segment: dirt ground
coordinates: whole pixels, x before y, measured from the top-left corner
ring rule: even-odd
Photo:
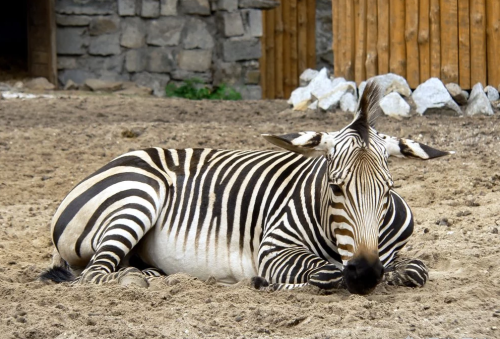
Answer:
[[[377,130],[391,135],[410,138],[446,150],[456,150],[456,155],[429,161],[394,159],[389,162],[397,190],[410,204],[416,217],[415,232],[403,254],[423,259],[430,268],[430,280],[424,288],[416,289],[381,285],[369,296],[350,295],[346,290],[326,296],[311,288],[293,291],[268,293],[251,290],[245,282],[229,287],[210,284],[179,273],[169,284],[153,284],[149,289],[115,286],[87,286],[47,285],[37,281],[37,276],[49,265],[52,247],[49,231],[50,218],[63,198],[75,184],[116,156],[133,149],[155,146],[168,148],[205,147],[239,149],[273,149],[259,135],[263,133],[281,133],[307,130],[326,131],[338,130],[352,119],[347,113],[292,112],[284,101],[218,102],[89,95],[83,96],[64,95],[58,99],[0,100],[0,338],[371,338],[500,338],[500,200],[500,113],[490,117],[415,116],[408,120],[380,119]],[[126,135],[139,134],[136,138],[124,138],[123,131]]]

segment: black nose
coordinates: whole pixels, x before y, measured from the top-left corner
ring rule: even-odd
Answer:
[[[350,293],[364,295],[370,293],[382,279],[384,272],[384,268],[378,257],[374,260],[370,260],[364,257],[359,257],[352,260],[344,267],[343,273],[346,286]]]

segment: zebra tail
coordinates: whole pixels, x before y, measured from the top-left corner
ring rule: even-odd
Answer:
[[[52,281],[56,283],[60,283],[72,281],[76,278],[75,277],[71,271],[66,267],[55,266],[43,272],[39,277],[39,280],[45,282]]]

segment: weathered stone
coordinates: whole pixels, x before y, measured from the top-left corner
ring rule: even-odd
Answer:
[[[98,79],[110,82],[121,82],[121,83],[130,81],[130,74],[126,72],[124,73],[119,73],[115,71],[106,70],[99,72]]]
[[[245,38],[232,38],[224,41],[223,46],[223,59],[226,61],[237,61],[253,59],[259,59],[261,56],[261,44],[259,39],[253,38],[249,39]]]
[[[262,90],[261,86],[244,86],[242,87],[236,87],[235,90],[239,92],[244,100],[258,100],[262,99]]]
[[[123,69],[124,59],[125,59],[124,55],[115,55],[111,56],[105,57],[92,56],[84,57],[79,60],[80,65],[85,65],[86,68],[96,74],[100,74],[103,71],[112,71],[117,73],[121,73]]]
[[[120,42],[121,46],[129,48],[139,48],[145,46],[146,42],[146,31],[144,21],[137,17],[122,19],[122,33]]]
[[[178,64],[181,69],[189,71],[202,72],[206,71],[210,68],[212,61],[212,50],[183,50],[179,53],[178,60]]]
[[[2,82],[0,82],[0,92],[5,91],[11,91],[12,89],[12,88],[9,84]]]
[[[182,8],[184,13],[190,14],[205,15],[209,15],[211,14],[211,10],[210,5],[208,0],[182,0],[181,3]]]
[[[185,37],[183,40],[183,45],[184,49],[197,49],[195,48],[204,49],[212,49],[214,46],[214,40],[212,36],[209,32],[206,25],[204,21],[197,19],[193,18],[188,21],[187,27],[187,32]]]
[[[241,80],[242,76],[243,67],[241,63],[229,62],[224,62],[217,59],[214,68],[214,84],[219,85],[223,83],[233,85],[237,83]]]
[[[146,72],[142,72],[140,73],[135,73],[132,77],[132,81],[139,85],[154,89],[153,90],[153,94],[156,96],[163,97],[165,96],[165,88],[170,80],[170,76],[163,74],[153,74]]]
[[[68,14],[84,14],[95,15],[112,14],[116,13],[117,9],[117,0],[84,0],[86,1],[78,0],[58,0],[55,4],[55,9],[57,13]]]
[[[473,116],[471,115],[476,115],[480,114],[485,115],[492,115],[494,114],[491,103],[484,91],[483,87],[481,83],[477,83],[477,84],[473,86],[468,102],[468,104],[465,110],[466,115]]]
[[[85,28],[58,28],[56,32],[56,44],[57,54],[76,55],[83,55],[86,51],[86,47],[88,44],[88,38],[85,34],[86,30]]]
[[[127,51],[126,55],[125,64],[125,69],[129,72],[141,72],[145,70],[147,66],[147,55],[146,50],[142,49],[135,49]]]
[[[92,17],[88,16],[76,15],[66,15],[56,14],[56,23],[61,26],[87,26],[91,23]]]
[[[106,81],[98,79],[87,79],[84,83],[84,85],[91,89],[93,91],[98,91],[111,92],[122,89],[122,83],[120,82],[114,82]]]
[[[159,0],[142,0],[141,12],[141,16],[147,18],[156,18],[160,16],[160,4]]]
[[[90,23],[89,30],[90,35],[93,36],[112,33],[117,32],[119,27],[119,21],[118,17],[112,16],[101,16],[97,17],[94,17]]]
[[[200,80],[204,83],[209,84],[207,83],[212,83],[213,79],[212,73],[210,72],[196,72],[179,69],[176,69],[171,72],[171,78],[177,80],[181,80],[183,81],[193,79],[195,78]]]
[[[234,11],[238,9],[238,1],[236,0],[218,0],[217,5],[217,9],[219,10],[230,11]]]
[[[89,54],[94,55],[101,55],[103,56],[120,54],[121,51],[119,39],[121,34],[117,33],[115,34],[109,34],[92,37],[89,47]]]
[[[57,66],[58,70],[61,69],[74,69],[78,67],[77,58],[70,57],[58,56],[57,59]]]
[[[91,78],[95,78],[96,75],[89,71],[80,69],[71,69],[69,70],[65,70],[58,72],[58,79],[63,85],[67,83],[69,79],[70,80],[71,80],[78,84],[83,84],[85,80]]]
[[[148,96],[152,94],[153,93],[153,89],[148,87],[140,86],[132,86],[134,87],[129,87],[125,89],[115,92],[115,93],[119,95],[134,96]]]
[[[162,73],[169,72],[174,68],[175,61],[172,49],[164,48],[148,48],[149,57],[148,60],[148,65],[147,70],[150,72]]]
[[[356,83],[350,81],[348,82],[342,82],[334,87],[331,91],[321,97],[318,97],[319,101],[318,106],[324,110],[328,110],[334,108],[338,106],[340,102],[340,100],[346,93],[350,93],[354,95],[356,92]]]
[[[30,80],[26,82],[24,86],[29,89],[34,90],[52,90],[56,87],[45,78],[43,77],[38,77]]]
[[[384,114],[389,116],[396,117],[410,117],[410,106],[398,93],[392,92],[387,95],[381,99],[379,104]]]
[[[311,81],[315,77],[319,74],[319,71],[312,69],[306,69],[300,76],[299,78],[301,87],[307,86]]]
[[[368,80],[375,80],[380,88],[383,95],[387,95],[391,92],[396,92],[405,97],[411,96],[411,90],[406,80],[402,76],[391,73],[387,74],[379,75],[371,78]]]
[[[64,87],[64,90],[77,90],[79,89],[79,85],[74,82],[71,79],[67,81]]]
[[[185,20],[179,17],[170,17],[168,18],[161,18],[156,20],[152,20],[149,24],[147,36],[147,43],[151,45],[160,46],[177,46],[179,43],[182,30],[184,26]]]
[[[239,12],[228,12],[223,14],[224,33],[226,37],[240,36],[244,34],[244,30],[243,23],[241,16]]]
[[[140,0],[118,0],[118,14],[121,16],[134,16],[139,12],[138,9],[138,1]]]
[[[326,68],[324,68],[313,78],[314,82],[312,81],[305,87],[300,87],[292,91],[291,95],[288,101],[289,104],[293,105],[294,110],[305,110],[310,103],[317,100],[319,98],[312,98],[311,93],[316,87],[320,89],[323,87],[329,88],[331,86],[331,82],[328,76],[328,72]]]
[[[255,10],[251,9],[246,11],[246,20],[249,34],[254,37],[262,37],[263,35],[262,15],[262,11],[260,10]]]
[[[440,80],[436,78],[431,78],[417,87],[417,89],[413,92],[412,97],[416,105],[416,110],[420,115],[433,113],[457,115],[462,115],[462,112],[457,104],[452,98],[449,92]]]
[[[357,105],[357,100],[355,95],[351,93],[347,92],[341,97],[340,102],[340,107],[342,111],[353,113],[356,111]]]
[[[492,86],[486,86],[484,89],[484,91],[490,101],[496,101],[500,99],[500,97],[499,93],[496,88],[495,88]]]
[[[262,73],[258,70],[247,70],[247,71],[245,74],[245,83],[248,84],[259,84],[260,80],[260,73]]]
[[[449,83],[445,85],[445,86],[452,97],[458,104],[462,106],[467,104],[468,94],[466,97],[463,93],[467,94],[467,92],[463,91],[458,84],[454,83]]]
[[[280,3],[278,1],[268,0],[239,0],[239,8],[246,8],[267,9],[271,9],[279,6]]]
[[[161,5],[160,14],[162,16],[173,16],[177,15],[177,6],[178,0],[160,0]]]

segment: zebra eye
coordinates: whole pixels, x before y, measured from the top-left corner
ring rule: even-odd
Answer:
[[[335,194],[339,194],[343,192],[342,191],[339,185],[335,184],[330,184],[330,188],[331,188],[333,193]]]

